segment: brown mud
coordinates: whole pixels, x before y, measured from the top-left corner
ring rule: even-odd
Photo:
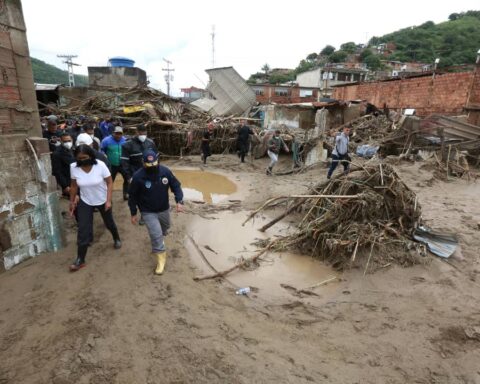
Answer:
[[[424,217],[430,225],[459,233],[461,248],[448,262],[432,257],[431,263],[403,269],[394,265],[363,277],[363,270],[355,269],[339,274],[336,281],[314,289],[315,295],[300,295],[273,282],[264,287],[253,278],[245,282],[260,289],[250,296],[238,296],[228,282],[215,280],[195,282],[193,277],[206,271],[189,256],[188,234],[201,246],[220,247],[197,230],[202,227],[201,217],[219,216],[217,220],[206,220],[216,224],[229,214],[220,210],[207,212],[208,204],[186,203],[186,213],[172,213],[173,228],[166,241],[169,255],[165,275],[153,276],[154,261],[150,255],[148,236],[144,227],[131,225],[128,210],[119,190],[114,193],[114,214],[123,242],[122,250],[113,250],[111,237],[95,215],[95,242],[89,250],[86,268],[74,274],[66,272],[75,255],[75,228],[67,221],[69,244],[59,252],[36,257],[0,275],[0,383],[93,383],[400,383],[480,383],[480,342],[469,330],[480,325],[480,207],[478,200],[480,185],[459,180],[450,182],[432,181],[432,175],[415,164],[402,164],[396,167],[406,182],[418,194]],[[264,173],[266,158],[241,165],[235,156],[212,156],[205,168],[197,157],[166,164],[173,168],[191,167],[228,176],[239,188],[226,198],[240,200],[234,212],[242,217],[269,197],[289,193],[301,193],[311,184],[325,178],[326,169],[318,168],[303,174],[268,178]],[[305,262],[310,271],[301,271],[301,263],[288,256],[282,270],[274,273],[289,286],[285,270],[299,269],[306,286],[294,279],[295,288],[303,288],[328,276],[329,271],[316,280],[312,261]],[[269,254],[256,271],[238,272],[258,274],[258,280],[268,279],[268,268],[275,266],[277,254]],[[234,221],[228,225],[230,240],[240,236]],[[282,159],[279,170],[290,168],[290,159]],[[271,227],[269,234],[291,224],[288,219],[278,227]],[[282,292],[278,296],[262,295],[262,291],[269,293]],[[224,257],[238,257],[238,251]],[[227,278],[236,279],[235,273]]]

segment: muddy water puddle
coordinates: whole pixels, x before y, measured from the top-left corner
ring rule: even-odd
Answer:
[[[241,224],[249,213],[245,212],[237,212],[221,211],[208,218],[195,217],[191,222],[187,230],[193,241],[187,237],[186,246],[194,264],[198,269],[197,274],[200,275],[213,273],[195,245],[196,244],[208,261],[218,271],[222,271],[234,265],[241,257],[246,258],[253,256],[258,248],[252,243],[260,239],[265,239],[275,235],[284,235],[293,230],[286,225],[277,225],[263,233],[257,230],[271,219],[267,217],[256,219],[254,223],[249,222],[243,228]],[[258,268],[251,270],[237,270],[226,276],[230,282],[239,287],[251,287],[258,288],[257,296],[267,298],[292,298],[291,290],[283,287],[289,286],[298,289],[305,289],[337,276],[335,271],[309,256],[285,252],[270,252],[263,257]],[[332,283],[311,290],[317,294],[323,296],[336,290],[337,282],[332,280]]]
[[[177,178],[181,182],[184,195],[184,200],[193,201],[199,201],[211,204],[215,204],[227,199],[228,196],[236,192],[237,190],[236,184],[231,181],[226,177],[219,174],[197,170],[175,169],[172,170]],[[122,189],[123,179],[121,175],[117,175],[112,188],[116,191],[121,191]]]
[[[236,185],[226,177],[219,174],[197,170],[191,170],[177,169],[172,171],[179,180],[181,182],[185,200],[189,200],[202,201],[211,204],[216,204],[226,199],[230,195],[237,191]]]

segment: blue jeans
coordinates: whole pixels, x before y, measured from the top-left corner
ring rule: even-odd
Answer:
[[[344,168],[344,173],[348,173],[349,167],[349,158],[348,154],[342,155],[336,155],[332,154],[332,163],[328,172],[327,177],[330,178],[338,165],[339,162],[341,161]]]
[[[151,241],[152,248],[152,252],[155,253],[162,252],[166,250],[164,242],[164,237],[167,233],[170,226],[170,213],[169,209],[161,212],[141,212],[142,219],[143,219],[148,230]]]

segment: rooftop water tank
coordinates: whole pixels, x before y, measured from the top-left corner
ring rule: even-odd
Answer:
[[[133,67],[135,62],[134,60],[124,57],[114,57],[109,59],[109,65],[112,67]]]

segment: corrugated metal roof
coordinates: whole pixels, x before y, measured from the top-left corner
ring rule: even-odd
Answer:
[[[222,115],[241,114],[255,104],[256,100],[255,94],[251,88],[233,67],[223,67],[221,68],[215,68],[206,70],[210,77],[210,82],[207,88],[209,92],[213,95],[217,102],[213,108],[213,112],[218,115]]]
[[[35,83],[35,90],[38,91],[50,91],[57,90],[58,87],[62,85],[63,84],[45,84]]]
[[[189,104],[191,105],[198,108],[203,111],[208,112],[209,112],[213,109],[217,102],[216,100],[204,98],[200,98]]]

